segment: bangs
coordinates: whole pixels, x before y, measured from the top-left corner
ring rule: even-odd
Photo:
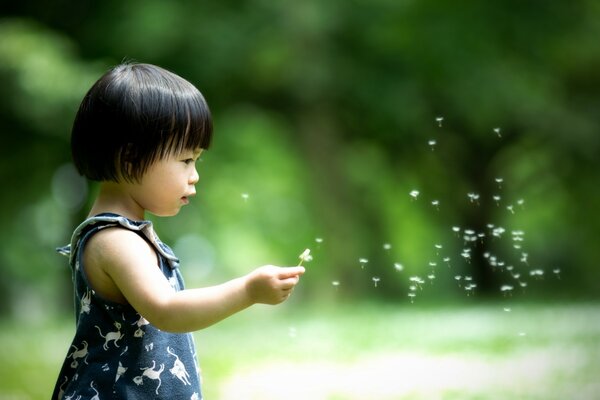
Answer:
[[[140,89],[134,97],[132,103],[139,104],[139,109],[134,113],[142,117],[138,122],[138,128],[131,131],[136,135],[132,139],[129,151],[128,158],[139,166],[135,179],[139,178],[153,162],[187,150],[208,149],[212,138],[212,118],[205,100],[200,92],[189,82],[163,69],[162,74],[152,74],[140,77]]]

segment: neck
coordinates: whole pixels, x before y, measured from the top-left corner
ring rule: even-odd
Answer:
[[[127,189],[127,184],[111,182],[101,182],[99,192],[95,200],[89,213],[90,217],[102,213],[111,213],[118,214],[133,220],[145,220],[145,210],[135,200]]]

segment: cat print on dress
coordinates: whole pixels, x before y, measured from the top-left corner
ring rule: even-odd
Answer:
[[[149,323],[144,317],[140,315],[140,319],[131,325],[137,325],[138,329],[134,332],[134,337],[139,337],[141,338],[145,334],[144,330],[141,329],[141,327],[149,324]]]
[[[161,373],[163,372],[165,367],[164,364],[160,364],[160,369],[154,370],[156,363],[153,359],[153,363],[152,367],[140,368],[143,372],[142,375],[134,377],[133,380],[138,386],[143,385],[143,378],[146,377],[152,380],[158,380],[158,385],[155,392],[158,396],[158,390],[160,387],[162,382],[160,378]]]
[[[80,363],[76,360],[82,357],[85,364],[88,364],[87,360],[88,354],[88,344],[86,340],[82,341],[82,347],[83,348],[79,349],[73,345],[71,347],[75,349],[75,351],[67,356],[67,358],[73,358],[71,365],[72,368],[77,368],[78,364]]]
[[[191,384],[189,380],[189,374],[186,369],[184,365],[176,354],[172,351],[170,347],[167,347],[167,352],[171,355],[175,357],[176,359],[173,366],[169,371],[181,381],[185,385],[189,385]]]
[[[119,322],[114,322],[114,326],[118,329],[114,332],[109,332],[105,335],[103,335],[98,325],[95,325],[101,337],[105,339],[105,342],[103,346],[104,350],[108,350],[108,345],[110,341],[114,341],[114,345],[119,348],[119,346],[117,342],[125,336],[120,332],[121,326]]]

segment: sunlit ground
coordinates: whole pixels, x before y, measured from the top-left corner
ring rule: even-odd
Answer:
[[[288,304],[278,307],[259,306],[195,335],[203,371],[205,398],[221,400],[270,399],[527,399],[600,399],[600,305],[546,305],[511,304],[508,312],[505,304],[435,307],[378,305],[330,306],[317,309],[304,309],[298,304]],[[63,320],[44,325],[7,323],[0,324],[0,399],[35,399],[48,398],[71,335],[72,322]]]

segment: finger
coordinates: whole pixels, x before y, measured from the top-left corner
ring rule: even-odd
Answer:
[[[289,278],[281,280],[280,279],[279,286],[282,289],[288,289],[292,288],[298,283],[299,279],[298,275],[294,277]]]
[[[282,267],[279,272],[278,277],[280,279],[284,279],[293,277],[297,277],[305,273],[305,268],[300,266],[296,267]]]

